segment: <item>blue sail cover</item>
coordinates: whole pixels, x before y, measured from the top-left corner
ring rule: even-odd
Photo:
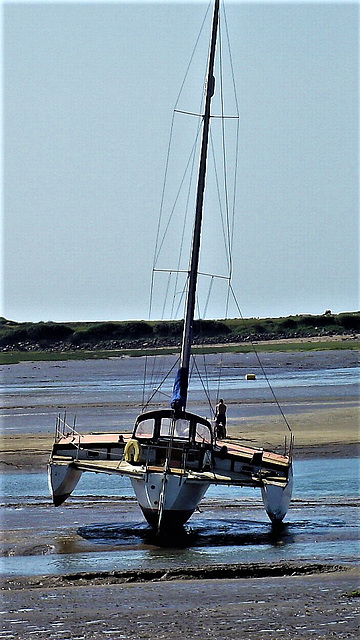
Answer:
[[[188,380],[188,369],[183,367],[178,369],[173,388],[173,393],[171,401],[171,408],[177,411],[181,411],[186,405],[187,396]]]

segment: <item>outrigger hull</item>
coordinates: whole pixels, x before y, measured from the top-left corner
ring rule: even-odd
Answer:
[[[273,484],[265,484],[261,489],[262,498],[265,510],[271,520],[274,524],[282,522],[289,508],[291,500],[293,487],[293,474],[292,465],[290,465],[288,473],[288,480],[285,487],[280,487]]]
[[[73,466],[71,461],[70,463],[65,461],[65,463],[53,463],[48,465],[48,484],[54,505],[59,506],[65,502],[66,500],[72,493],[76,487],[82,475],[82,471]]]

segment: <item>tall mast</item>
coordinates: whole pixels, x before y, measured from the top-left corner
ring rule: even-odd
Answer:
[[[197,286],[201,231],[202,222],[206,172],[211,110],[211,100],[214,94],[215,85],[214,66],[219,14],[219,8],[220,0],[215,0],[214,7],[207,76],[206,93],[203,120],[202,140],[199,164],[196,201],[195,218],[188,280],[187,297],[185,311],[185,318],[180,359],[180,367],[175,382],[171,406],[177,410],[185,409],[186,405],[189,368],[190,361]]]

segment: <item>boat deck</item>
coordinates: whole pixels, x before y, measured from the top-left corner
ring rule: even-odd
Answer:
[[[166,472],[179,477],[179,479],[186,477],[187,481],[202,482],[207,482],[213,484],[260,487],[266,484],[270,484],[280,486],[285,486],[287,481],[286,477],[256,475],[252,473],[241,473],[228,470],[225,472],[211,471],[197,471],[186,469],[169,467]],[[51,459],[51,464],[70,466],[84,472],[87,471],[99,473],[125,475],[133,478],[144,479],[151,473],[156,473],[163,474],[165,470],[165,466],[151,465],[143,465],[135,466],[123,460],[84,460],[73,458],[69,456],[53,455]]]
[[[253,458],[254,452],[262,452],[262,461],[270,463],[275,463],[279,465],[289,466],[289,457],[285,455],[278,454],[274,452],[265,450],[257,447],[253,447],[241,445],[234,442],[230,439],[226,439],[216,442],[218,447],[226,446],[228,454],[233,455],[240,456],[246,458],[250,460]]]
[[[83,448],[98,446],[101,447],[111,447],[128,442],[131,438],[131,434],[127,433],[113,433],[99,434],[76,435],[72,434],[63,437],[56,443],[64,447],[70,445]],[[258,447],[252,447],[243,445],[226,438],[222,440],[218,440],[214,448],[215,452],[226,446],[227,454],[240,457],[250,461],[257,452],[262,453],[262,458],[263,462],[274,463],[286,466],[290,465],[288,456],[265,450]]]

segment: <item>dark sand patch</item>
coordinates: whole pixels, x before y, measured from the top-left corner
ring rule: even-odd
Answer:
[[[5,578],[3,587],[9,590],[25,588],[29,589],[40,588],[54,588],[68,586],[102,585],[182,580],[234,579],[245,578],[254,578],[310,575],[343,571],[347,570],[346,566],[332,564],[314,563],[281,562],[272,564],[262,563],[232,564],[222,565],[209,565],[202,567],[192,566],[163,569],[144,569],[133,570],[85,572],[55,576],[51,575],[36,577],[27,577]]]

